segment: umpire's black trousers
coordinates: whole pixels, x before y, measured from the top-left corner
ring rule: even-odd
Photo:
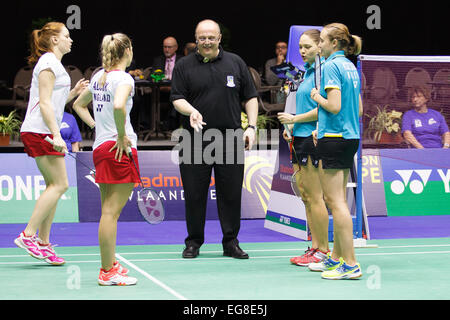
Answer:
[[[194,146],[193,136],[190,141],[191,161],[185,161],[188,157],[180,152],[180,172],[184,190],[187,229],[188,235],[185,241],[186,246],[193,246],[199,248],[204,242],[204,231],[206,215],[206,209],[212,172],[214,168],[217,208],[223,236],[222,243],[225,248],[229,246],[238,244],[238,235],[240,228],[242,186],[244,174],[244,146],[242,142],[242,132],[238,132],[233,136],[227,135],[222,131],[223,138],[222,147],[214,148],[210,141],[202,141],[201,145]],[[216,137],[215,142],[221,139]]]

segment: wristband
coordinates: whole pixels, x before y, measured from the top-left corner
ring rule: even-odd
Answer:
[[[450,146],[450,144],[448,143],[444,143],[444,147],[449,148]]]
[[[247,129],[248,128],[251,128],[256,131],[257,129],[255,125],[248,125]]]

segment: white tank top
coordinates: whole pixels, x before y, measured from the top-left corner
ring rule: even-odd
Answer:
[[[132,86],[131,93],[126,102],[126,113],[125,128],[126,134],[131,141],[133,148],[137,148],[137,137],[132,127],[130,120],[130,114],[133,104],[132,98],[134,94],[134,79],[127,73],[120,70],[113,70],[108,73],[106,79],[104,86],[101,86],[99,82],[101,77],[105,72],[103,68],[93,76],[89,85],[89,88],[92,93],[93,98],[92,102],[95,121],[96,122],[95,129],[95,141],[93,145],[93,151],[102,144],[107,141],[117,141],[117,131],[114,119],[114,96],[118,87],[122,85],[128,85]]]
[[[51,99],[52,104],[57,124],[60,128],[64,111],[64,110],[71,87],[71,81],[70,77],[61,63],[52,52],[47,52],[39,58],[39,59],[33,70],[32,79],[30,90],[30,95],[26,114],[21,128],[21,132],[29,132],[50,134],[51,132],[45,123],[40,110],[39,99],[39,82],[38,78],[41,71],[49,69],[55,74],[55,81]]]

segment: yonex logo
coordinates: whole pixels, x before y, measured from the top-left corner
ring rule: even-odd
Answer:
[[[433,170],[431,169],[418,169],[414,170],[394,170],[401,178],[401,180],[395,180],[391,182],[391,191],[395,194],[399,195],[403,193],[408,185],[411,192],[415,194],[419,194],[422,193],[429,180],[431,174]],[[450,169],[446,173],[441,169],[436,169],[444,185],[444,193],[450,193]],[[419,179],[415,178],[418,177]]]
[[[402,194],[405,190],[409,182],[409,187],[411,191],[415,194],[419,194],[423,192],[423,190],[426,185],[431,174],[432,170],[428,169],[422,170],[395,170],[395,172],[399,174],[402,180],[403,181],[397,180],[392,181],[391,185],[391,189],[393,193],[398,194]],[[410,182],[413,172],[416,172],[420,179],[421,180],[415,179]]]

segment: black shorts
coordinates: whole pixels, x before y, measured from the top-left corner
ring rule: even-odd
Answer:
[[[317,150],[315,145],[314,145],[312,136],[306,137],[296,137],[296,135],[293,139],[293,145],[295,150],[296,156],[292,155],[292,163],[295,164],[299,161],[301,166],[307,166],[308,156],[310,156],[312,163],[317,169],[318,163]]]
[[[349,169],[353,167],[354,156],[358,149],[359,143],[359,139],[346,139],[339,137],[325,137],[318,140],[317,149],[317,154],[319,159],[322,160],[322,169]]]

